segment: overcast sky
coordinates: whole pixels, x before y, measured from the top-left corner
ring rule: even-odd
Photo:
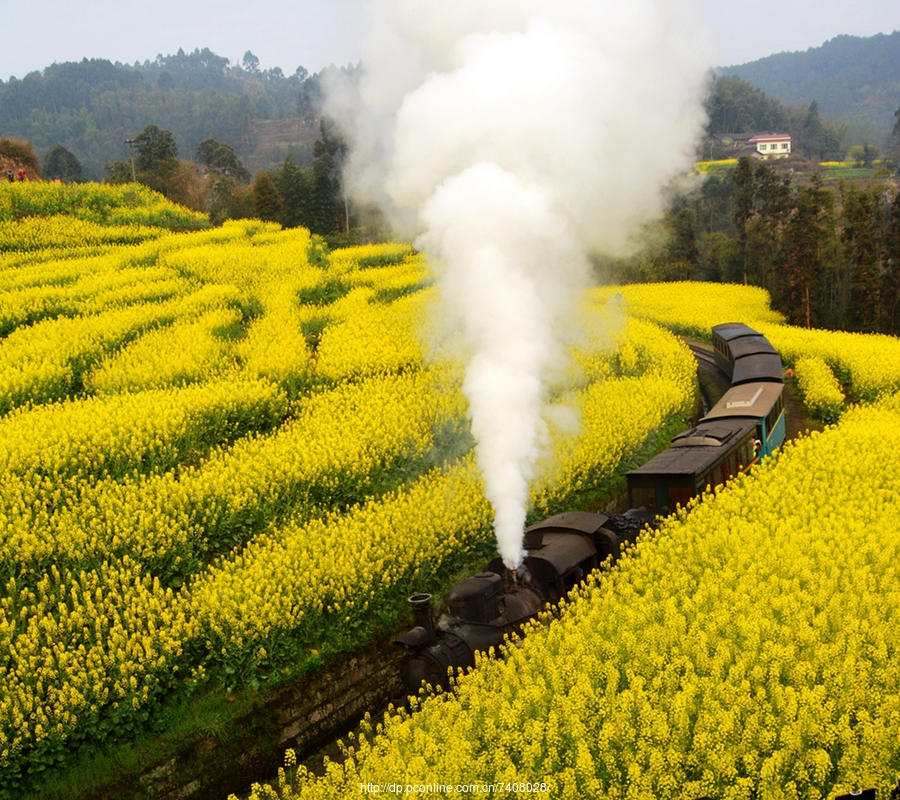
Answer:
[[[0,0],[3,40],[0,50],[0,78],[19,77],[57,62],[99,58],[131,63],[174,52],[206,47],[237,62],[250,49],[260,60],[262,68],[280,67],[289,75],[301,64],[312,73],[331,63],[342,65],[359,61],[361,32],[358,10],[363,0],[131,0],[81,0],[76,4],[54,0]],[[732,0],[700,0],[716,41],[715,65],[724,66],[745,63],[776,52],[802,50],[814,47],[841,33],[864,36],[900,29],[900,3],[896,0],[786,0],[757,0],[753,3],[739,3]]]

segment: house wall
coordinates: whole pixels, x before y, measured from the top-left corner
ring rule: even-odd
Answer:
[[[770,158],[782,158],[790,155],[791,149],[791,140],[784,141],[779,140],[768,142],[757,142],[756,145],[757,150],[760,154]]]

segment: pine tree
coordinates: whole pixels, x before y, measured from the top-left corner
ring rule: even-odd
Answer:
[[[46,178],[66,182],[80,182],[83,178],[81,163],[76,156],[61,144],[55,143],[48,151],[43,161],[43,171]]]
[[[737,188],[735,199],[734,223],[738,233],[738,255],[739,259],[738,270],[744,283],[748,283],[748,224],[753,215],[754,205],[754,177],[750,157],[741,157],[733,174],[733,180]],[[733,279],[735,275],[728,275]]]
[[[347,147],[334,122],[324,117],[320,120],[320,136],[314,144],[314,160],[312,168],[312,178],[310,190],[310,228],[315,233],[323,235],[338,232],[343,227],[344,207],[342,195],[341,170]]]
[[[287,228],[301,226],[312,228],[309,180],[308,171],[301,170],[294,160],[293,156],[289,154],[285,160],[275,179],[277,187],[283,199],[283,203],[280,216],[281,224]]]
[[[875,332],[882,329],[884,311],[882,304],[882,248],[884,217],[880,189],[873,187],[861,188],[854,184],[843,184],[841,188],[843,199],[843,227],[841,238],[849,268],[849,286],[850,290],[847,327],[852,330],[864,332]]]
[[[259,172],[253,186],[253,205],[255,215],[260,219],[266,221],[278,221],[283,203],[283,199],[271,177],[265,172]]]
[[[833,263],[835,252],[834,195],[832,191],[823,187],[819,178],[815,177],[812,186],[801,186],[796,197],[792,213],[785,227],[780,256],[781,278],[787,303],[785,310],[791,322],[809,327],[819,326],[823,290],[827,291],[831,284],[824,279],[829,265]]]
[[[884,231],[883,248],[885,263],[885,272],[882,280],[885,311],[885,327],[883,332],[897,335],[900,331],[900,192],[897,192],[890,207],[888,218]]]

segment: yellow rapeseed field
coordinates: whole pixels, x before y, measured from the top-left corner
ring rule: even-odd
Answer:
[[[81,745],[139,733],[164,703],[203,682],[229,685],[278,678],[316,657],[365,642],[374,620],[396,615],[413,580],[436,588],[471,552],[489,552],[491,515],[473,461],[459,366],[424,349],[417,331],[437,303],[428,264],[407,244],[372,245],[329,253],[307,232],[244,219],[217,228],[139,188],[34,186],[0,190],[0,216],[9,245],[0,257],[0,577],[6,589],[0,608],[0,798],[15,797],[70,758]],[[614,314],[573,350],[572,392],[563,387],[554,404],[542,480],[534,486],[535,509],[606,479],[664,423],[682,416],[695,388],[687,349],[657,325]],[[567,415],[582,419],[583,437],[557,422]],[[613,432],[607,420],[615,415],[624,423]],[[607,313],[597,304],[585,312],[594,317]]]
[[[467,558],[490,551],[492,517],[473,461],[460,366],[422,341],[420,331],[440,302],[427,262],[407,244],[390,243],[329,251],[309,232],[246,219],[219,227],[143,188],[36,184],[0,186],[0,713],[0,800],[18,797],[84,746],[135,736],[166,703],[203,683],[241,689],[315,666],[320,657],[365,644],[376,620],[395,619],[411,587],[437,590]],[[578,313],[584,331],[552,392],[540,472],[531,487],[532,514],[539,515],[608,482],[659,430],[686,419],[696,391],[695,362],[677,335],[709,340],[711,325],[742,320],[764,332],[794,369],[808,405],[841,425],[786,449],[775,461],[683,514],[572,598],[557,621],[548,617],[503,661],[486,661],[452,693],[429,701],[410,719],[398,714],[322,781],[302,773],[283,797],[356,796],[360,781],[533,781],[549,796],[810,798],[871,783],[887,786],[898,756],[896,540],[900,365],[897,339],[789,328],[758,288],[684,283],[594,289]],[[845,410],[840,385],[856,400],[876,404]]]
[[[355,797],[361,785],[521,785],[508,796],[567,798],[600,797],[655,800],[659,798],[820,798],[874,785],[885,794],[896,783],[900,740],[900,685],[897,680],[900,626],[900,405],[895,401],[849,412],[837,428],[802,439],[740,481],[667,522],[659,533],[645,537],[610,573],[598,575],[564,605],[558,619],[548,616],[500,661],[485,659],[449,693],[427,700],[415,714],[393,713],[348,750],[349,758],[319,779],[301,769],[295,781],[283,778],[279,799]],[[277,797],[272,788],[255,786],[252,799]],[[437,787],[416,796],[444,797]]]

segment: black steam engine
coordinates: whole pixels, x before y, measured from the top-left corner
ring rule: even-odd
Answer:
[[[501,646],[506,636],[519,632],[523,624],[537,615],[549,603],[556,603],[608,557],[617,558],[623,541],[633,540],[644,525],[655,520],[655,514],[640,509],[614,517],[590,512],[566,512],[536,523],[525,530],[524,545],[527,555],[522,565],[514,574],[507,570],[498,556],[485,570],[455,585],[447,594],[447,611],[435,625],[430,594],[417,594],[409,598],[417,625],[394,641],[407,651],[399,676],[402,695],[415,695],[424,683],[436,688],[447,688],[449,669],[458,670],[475,666],[475,652]]]

